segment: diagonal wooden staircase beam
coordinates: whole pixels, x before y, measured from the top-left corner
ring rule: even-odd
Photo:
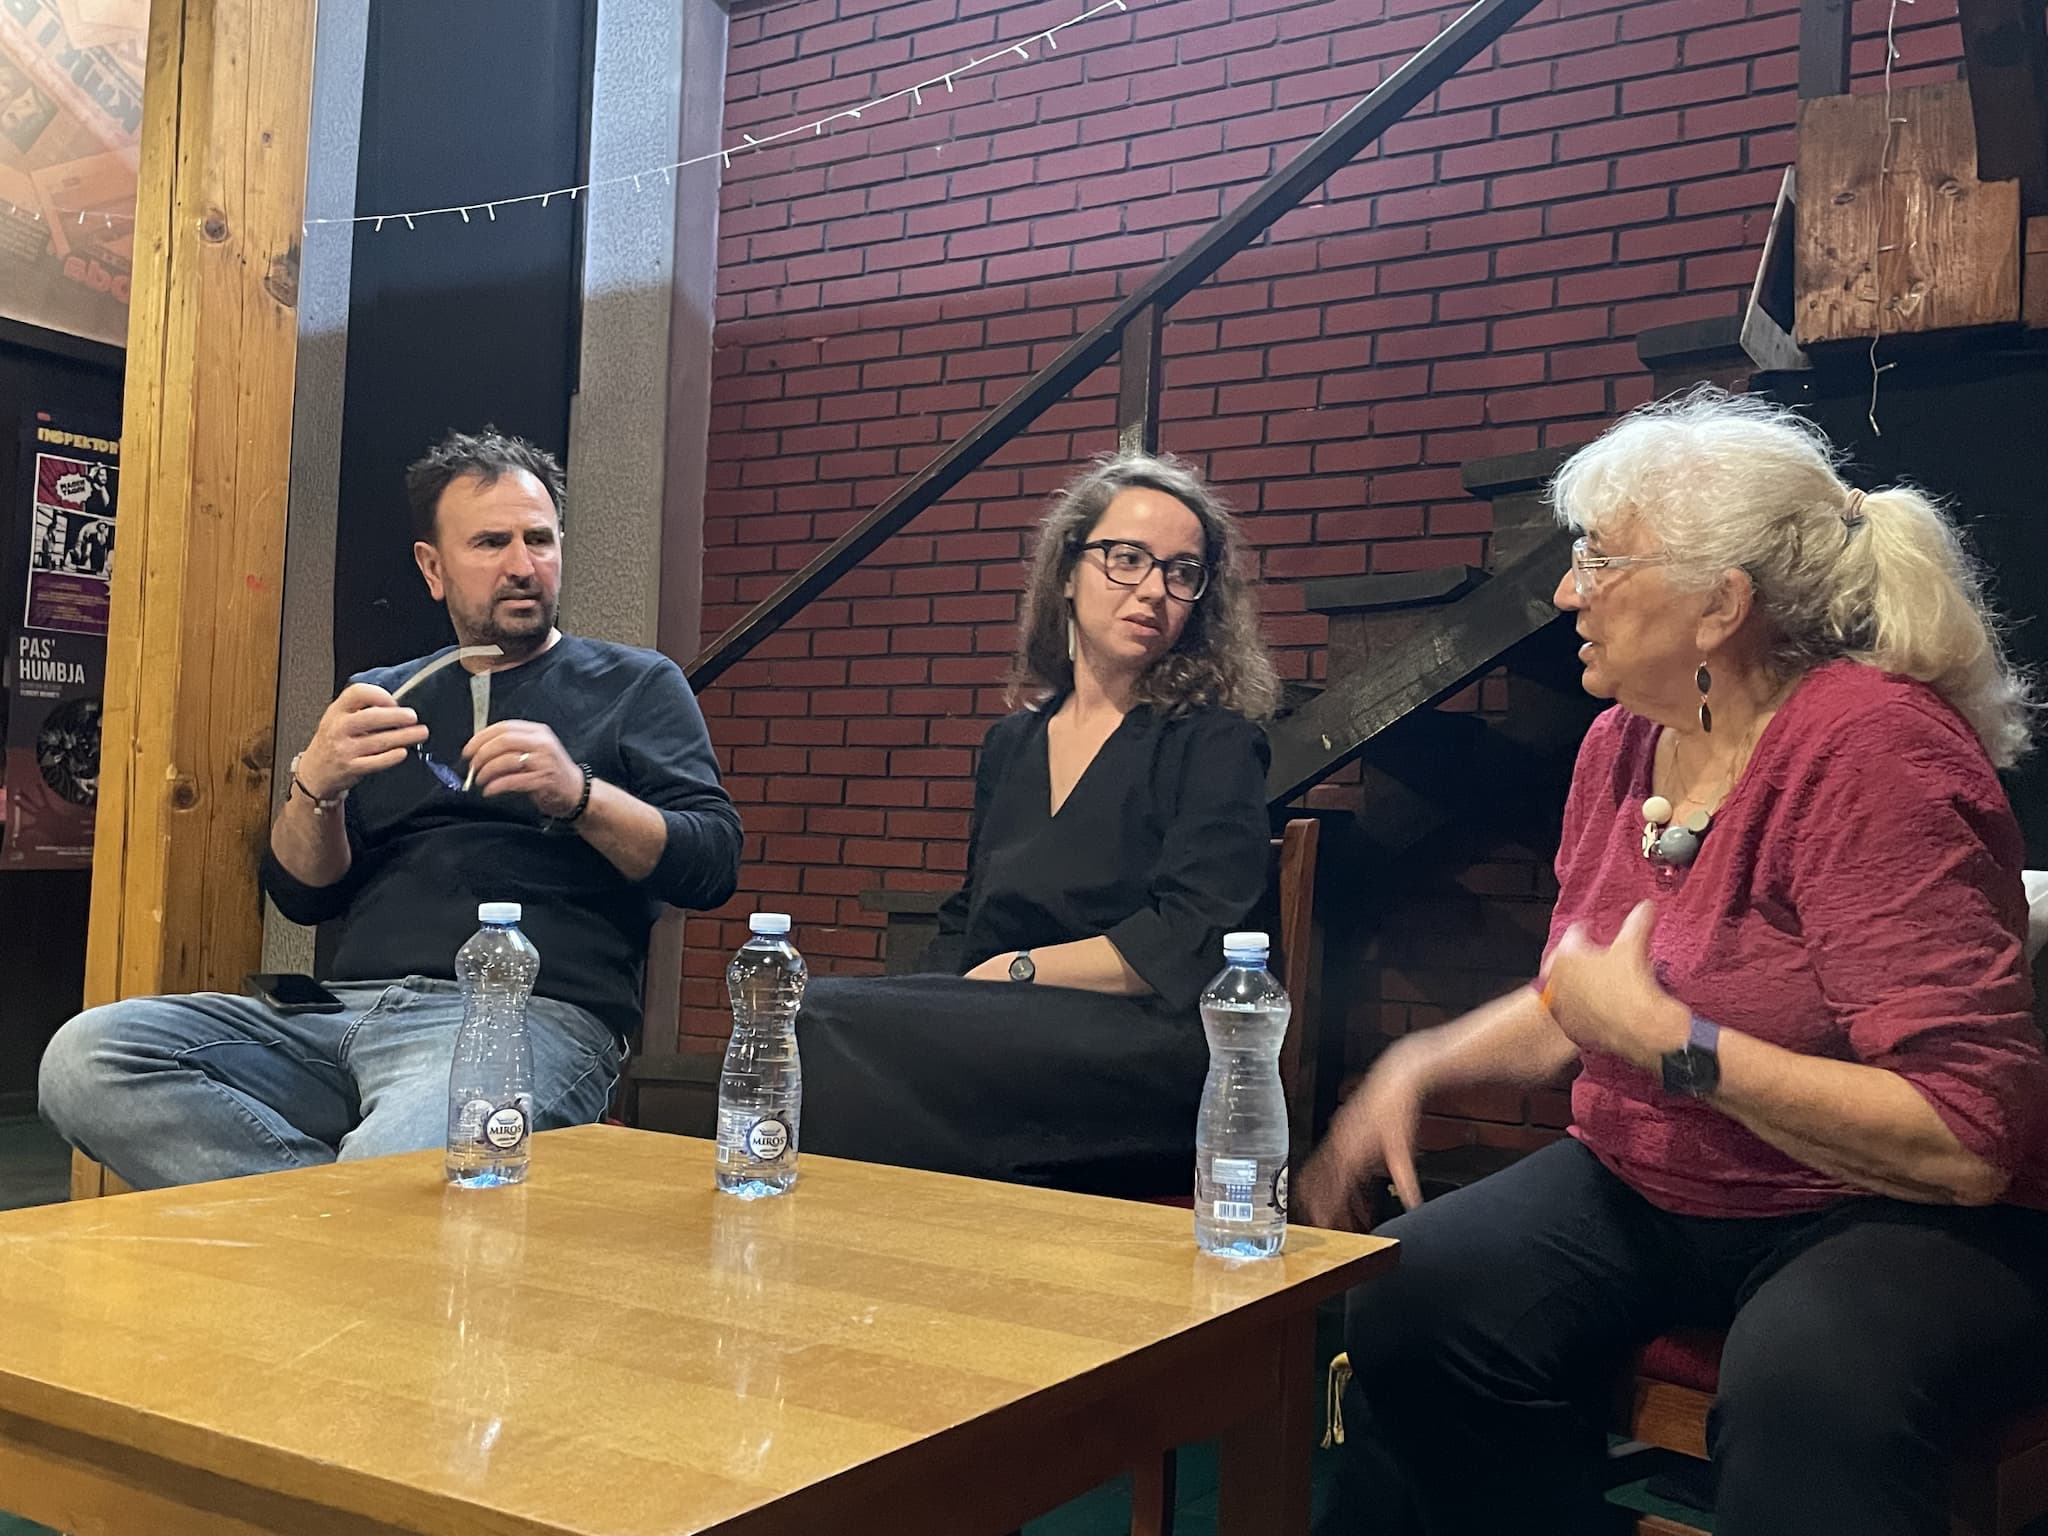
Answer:
[[[692,686],[700,691],[868,556],[874,549],[945,495],[1118,352],[1125,327],[1144,311],[1164,311],[1213,274],[1472,59],[1487,49],[1539,0],[1480,0],[1244,200],[962,437],[709,646],[687,669]]]
[[[1351,761],[1376,737],[1412,711],[1434,706],[1498,663],[1503,653],[1559,616],[1550,598],[1570,560],[1571,532],[1559,528],[1454,603],[1435,610],[1435,623],[1415,632],[1352,675],[1337,680],[1300,711],[1275,725],[1271,734],[1273,758],[1268,780],[1269,801],[1289,801]]]

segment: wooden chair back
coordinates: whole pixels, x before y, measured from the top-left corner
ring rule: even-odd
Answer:
[[[1273,943],[1272,972],[1285,988],[1292,1003],[1292,1011],[1279,1067],[1289,1115],[1290,1143],[1296,1163],[1307,1153],[1314,1113],[1319,1036],[1318,981],[1321,951],[1315,923],[1315,892],[1321,824],[1310,817],[1288,820],[1279,837],[1272,840],[1267,893],[1245,926],[1267,931]]]

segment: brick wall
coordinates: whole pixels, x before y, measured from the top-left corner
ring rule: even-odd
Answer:
[[[1794,154],[1797,0],[1553,0],[1175,311],[1166,332],[1165,446],[1197,459],[1243,511],[1261,563],[1268,628],[1290,678],[1319,677],[1323,620],[1302,610],[1301,578],[1482,560],[1489,509],[1461,495],[1457,469],[1470,458],[1580,440],[1648,393],[1630,339],[1645,326],[1730,313],[1747,287],[1781,169]],[[814,555],[1458,13],[1419,0],[1133,0],[1030,55],[814,138],[734,158],[725,179],[704,609],[708,639]],[[949,887],[962,869],[973,747],[998,711],[1026,532],[1071,464],[1113,445],[1113,370],[1102,373],[714,687],[702,700],[749,833],[743,889],[719,922],[693,923],[685,976],[684,1035],[726,1032],[720,969],[756,905],[790,909],[801,946],[821,969],[876,969],[881,918],[858,901],[869,887]],[[892,91],[1076,13],[1076,0],[798,0],[735,9],[728,81],[727,136],[773,130]],[[1901,12],[1899,81],[1953,78],[1960,51],[1952,0],[1922,0]],[[1859,87],[1882,66],[1883,1],[1857,5]]]

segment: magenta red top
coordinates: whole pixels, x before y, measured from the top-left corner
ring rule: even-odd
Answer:
[[[1641,802],[1650,794],[1657,725],[1617,707],[1596,719],[1579,753],[1555,868],[1560,887],[1549,943],[1580,920],[1605,944],[1640,899],[1659,902],[1653,957],[1664,986],[1698,1015],[1793,1051],[1860,1062],[1901,1074],[1926,1097],[1964,1146],[2012,1175],[2007,1201],[2048,1209],[2048,1058],[2032,1015],[2020,833],[1994,769],[1970,727],[1928,686],[1847,661],[1810,672],[1773,718],[1688,870],[1668,871],[1643,858]],[[1860,1191],[1785,1156],[1711,1105],[1665,1094],[1652,1075],[1605,1053],[1588,1053],[1573,1089],[1573,1134],[1650,1201],[1679,1214],[1738,1217],[1806,1211]]]

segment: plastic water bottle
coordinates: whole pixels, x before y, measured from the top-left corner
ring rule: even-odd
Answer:
[[[480,930],[458,950],[455,969],[464,993],[464,1020],[456,1041],[450,1081],[446,1174],[449,1182],[469,1189],[523,1183],[528,1173],[533,1110],[531,1046],[526,1027],[527,1006],[540,966],[539,952],[519,929],[520,904],[496,901],[479,906]]]
[[[1289,1145],[1287,1109],[1279,1073],[1279,1057],[1292,1007],[1284,990],[1266,968],[1270,945],[1265,933],[1242,932],[1225,935],[1225,967],[1203,992],[1199,1004],[1211,1057],[1199,1108],[1195,1188],[1195,1234],[1198,1247],[1206,1253],[1242,1258],[1262,1258],[1279,1254],[1285,1241]]]
[[[749,1199],[785,1193],[796,1183],[798,1171],[802,1079],[794,1026],[807,980],[806,962],[787,940],[791,920],[785,914],[756,913],[749,920],[751,939],[739,950],[726,971],[735,1024],[720,1078],[717,1123],[716,1179],[719,1190]]]

